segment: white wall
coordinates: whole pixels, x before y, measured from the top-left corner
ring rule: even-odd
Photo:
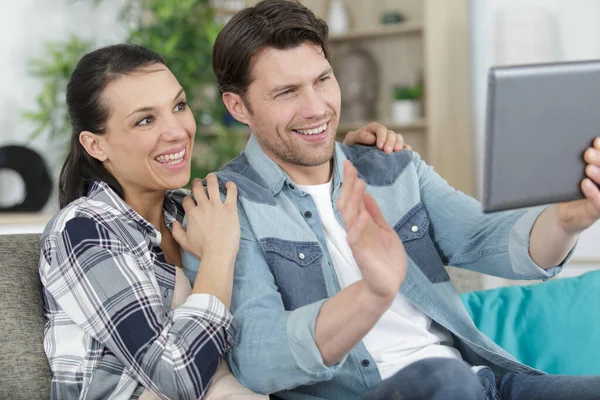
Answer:
[[[478,165],[477,169],[479,182],[481,181],[485,103],[488,68],[494,65],[540,61],[595,59],[600,59],[600,1],[596,0],[471,0],[472,36],[472,83]],[[539,21],[546,16],[555,20],[556,36],[554,40],[555,48],[548,52],[541,49],[546,43],[543,23]],[[501,36],[508,39],[508,43],[496,34],[497,17],[503,13],[512,19],[513,25],[508,26],[508,33]],[[533,15],[533,23],[527,24],[522,14]],[[519,47],[526,48],[533,47],[532,51],[518,51]],[[514,50],[512,51],[502,51],[502,46]],[[536,32],[536,21],[539,28]],[[536,15],[541,17],[536,19]]]
[[[476,163],[480,191],[483,168],[483,146],[487,77],[487,72],[490,66],[502,64],[567,60],[600,59],[600,1],[596,0],[471,0],[472,39],[472,81],[476,153]],[[582,236],[574,258],[573,266],[581,271],[600,267],[600,224],[596,224]],[[498,26],[500,18],[511,22],[503,32]]]
[[[99,46],[120,42],[125,36],[125,30],[117,24],[118,12],[125,0],[104,0],[99,7],[93,8],[91,0],[0,0],[0,147],[8,144],[29,145],[42,154],[51,168],[53,177],[57,177],[61,162],[58,152],[46,138],[41,138],[29,143],[28,136],[34,130],[31,125],[23,122],[21,115],[23,110],[32,110],[35,106],[35,99],[42,85],[27,74],[29,60],[43,55],[46,41],[63,41],[71,34],[85,39],[94,40]],[[0,179],[0,202],[5,203],[13,202],[20,197],[21,182],[9,174],[3,173]],[[56,193],[53,193],[50,204],[46,207],[45,212],[52,213],[57,209]]]

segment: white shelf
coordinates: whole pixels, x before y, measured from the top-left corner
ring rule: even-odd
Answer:
[[[39,213],[0,213],[0,234],[14,234],[37,233],[41,233],[52,216]]]
[[[390,25],[384,25],[377,27],[352,31],[342,34],[333,34],[329,36],[329,42],[332,43],[353,40],[380,38],[390,36],[406,35],[411,34],[411,35],[423,33],[423,24],[419,22],[409,22],[411,21],[402,23]]]
[[[385,126],[385,127],[398,133],[420,131],[425,131],[427,127],[427,123],[425,119],[420,119],[414,122],[406,124],[401,124],[396,122],[392,120],[374,120]],[[356,130],[362,127],[372,121],[365,121],[361,122],[345,123],[340,123],[337,130],[337,134],[344,134],[350,131]]]

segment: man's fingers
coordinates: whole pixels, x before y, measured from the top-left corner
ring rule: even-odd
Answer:
[[[343,211],[340,212],[346,229],[350,229],[356,221],[361,211],[364,207],[362,204],[362,199],[366,185],[363,179],[357,179]]]
[[[599,162],[600,164],[600,150],[593,148],[589,148],[585,151],[584,155],[584,159],[587,164],[598,165]]]
[[[586,198],[591,204],[594,207],[596,216],[600,216],[600,191],[597,186],[593,181],[586,177],[581,183],[581,188]]]
[[[347,241],[349,245],[355,244],[361,237],[368,223],[370,216],[366,209],[362,209],[362,210],[355,222],[350,228],[347,232]]]
[[[363,196],[363,202],[366,209],[377,225],[384,229],[388,230],[392,229],[385,219],[382,213],[380,208],[374,198],[366,192]]]

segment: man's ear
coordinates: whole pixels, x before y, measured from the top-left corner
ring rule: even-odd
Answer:
[[[79,136],[79,141],[82,146],[87,153],[94,158],[102,162],[106,161],[108,157],[105,151],[104,146],[105,142],[103,137],[88,131],[82,131]]]
[[[240,95],[230,92],[226,92],[222,94],[222,99],[229,113],[238,121],[244,124],[249,125],[251,112],[244,101]]]

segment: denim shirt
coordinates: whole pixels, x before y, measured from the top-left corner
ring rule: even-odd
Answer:
[[[236,343],[229,355],[230,366],[240,382],[256,392],[273,393],[284,399],[316,399],[345,400],[359,397],[381,381],[376,364],[361,341],[341,361],[331,367],[325,365],[315,342],[315,323],[322,304],[340,291],[318,212],[311,196],[301,191],[283,170],[262,151],[253,135],[244,152],[218,172],[219,182],[234,181],[238,187],[241,242],[235,268],[232,308],[237,331]],[[466,361],[474,365],[490,365],[499,376],[511,371],[529,374],[543,373],[523,365],[476,329],[444,267],[450,265],[506,278],[523,279],[547,279],[560,272],[560,265],[543,271],[529,256],[530,231],[543,208],[485,215],[477,201],[452,188],[412,151],[386,154],[374,148],[336,144],[333,169],[333,202],[336,216],[341,223],[341,218],[335,206],[343,177],[343,160],[350,159],[368,185],[366,191],[376,199],[386,220],[396,231],[403,242],[409,259],[408,272],[400,290],[406,299],[453,335],[454,345]],[[198,270],[198,259],[184,253],[184,270],[192,282]]]

